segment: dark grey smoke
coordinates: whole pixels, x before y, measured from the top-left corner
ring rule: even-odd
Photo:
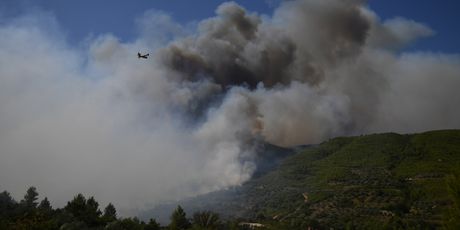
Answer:
[[[257,169],[255,152],[261,143],[283,146],[317,143],[334,136],[388,131],[414,132],[432,129],[460,128],[460,59],[458,55],[436,54],[425,52],[405,52],[400,49],[420,38],[433,35],[434,31],[422,24],[401,17],[383,21],[361,1],[347,0],[299,0],[283,2],[270,17],[249,12],[234,2],[225,3],[218,7],[215,17],[200,21],[195,31],[178,24],[167,14],[150,10],[138,20],[141,35],[135,42],[124,43],[112,35],[101,35],[87,41],[82,49],[68,46],[53,15],[37,12],[2,22],[0,29],[0,189],[7,189],[18,197],[31,185],[37,186],[42,193],[61,206],[77,192],[93,195],[104,202],[115,202],[121,209],[136,208],[166,200],[172,200],[238,185],[248,180]],[[137,61],[136,52],[151,49],[153,58],[146,61]]]
[[[198,34],[175,42],[159,52],[158,57],[163,64],[172,70],[182,74],[184,80],[191,81],[210,79],[224,88],[231,86],[243,85],[253,89],[260,83],[269,88],[279,84],[287,85],[294,80],[313,84],[318,82],[324,73],[323,69],[348,57],[357,55],[367,39],[370,23],[361,12],[359,1],[305,1],[285,3],[278,11],[274,22],[265,21],[257,15],[248,13],[245,9],[233,2],[222,4],[216,11],[217,17],[203,21],[199,27]]]

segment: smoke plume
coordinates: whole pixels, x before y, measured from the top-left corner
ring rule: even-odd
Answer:
[[[460,59],[458,55],[423,52],[403,52],[404,47],[419,38],[434,35],[431,28],[409,19],[399,18],[383,21],[361,0],[300,0],[283,2],[271,17],[250,12],[234,2],[224,3],[217,8],[216,16],[199,22],[195,31],[181,25],[164,13],[150,10],[138,20],[139,36],[134,42],[123,42],[109,34],[90,38],[79,47],[69,46],[60,32],[59,24],[51,14],[36,11],[13,19],[3,20],[0,25],[0,189],[7,189],[18,197],[30,186],[37,186],[42,194],[61,205],[78,192],[94,196],[104,202],[113,202],[121,208],[141,208],[148,204],[200,194],[241,184],[249,179],[257,166],[254,162],[258,142],[284,146],[317,143],[335,136],[380,132],[415,132],[432,129],[460,128],[460,90]],[[147,49],[152,50],[151,59],[137,60],[136,52]]]

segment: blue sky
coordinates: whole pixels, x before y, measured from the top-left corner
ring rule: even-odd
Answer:
[[[410,19],[426,24],[436,32],[435,36],[423,39],[417,42],[413,45],[412,49],[416,49],[427,50],[437,52],[456,53],[460,53],[460,27],[458,24],[460,21],[460,15],[458,11],[460,8],[460,1],[456,0],[444,0],[440,1],[432,0],[370,0],[370,7],[382,18],[389,18],[397,16],[401,16]]]
[[[0,0],[0,11],[4,18],[16,16],[28,10],[40,9],[50,12],[55,15],[64,32],[71,43],[78,43],[90,34],[112,33],[123,40],[131,40],[136,37],[135,19],[147,10],[154,9],[166,12],[172,16],[174,20],[184,24],[191,21],[196,21],[213,16],[216,7],[224,1],[220,0],[201,0],[197,1],[183,0],[115,0],[108,1],[100,0]],[[410,50],[418,50],[451,53],[460,53],[460,32],[457,23],[460,19],[458,12],[460,1],[456,0],[445,0],[441,1],[427,0],[369,0],[369,6],[383,19],[400,16],[424,23],[436,31],[436,35],[430,38],[423,39],[411,45]],[[248,1],[236,0],[248,10],[270,15],[281,0],[260,0]]]

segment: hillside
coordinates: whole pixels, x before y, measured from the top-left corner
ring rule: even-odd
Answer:
[[[237,188],[216,192],[179,202],[187,210],[207,209],[215,211],[228,218],[239,218],[247,220],[261,222],[274,229],[304,229],[308,226],[319,228],[366,228],[370,229],[381,228],[436,228],[445,227],[455,229],[459,227],[460,217],[460,130],[429,131],[421,134],[402,135],[393,133],[368,135],[364,136],[335,138],[316,146],[308,147],[286,158],[275,168]],[[167,210],[175,204],[162,206],[149,212],[149,216],[159,214],[158,209]]]

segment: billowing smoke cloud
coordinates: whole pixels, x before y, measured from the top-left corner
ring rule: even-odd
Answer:
[[[149,11],[138,21],[141,36],[134,42],[121,42],[114,35],[103,35],[89,39],[79,49],[67,45],[54,18],[46,13],[36,12],[0,23],[0,189],[7,189],[19,197],[31,185],[37,186],[42,193],[61,205],[77,192],[82,192],[104,202],[113,202],[122,208],[142,208],[145,204],[194,195],[241,184],[250,178],[257,166],[254,162],[259,144],[265,142],[281,146],[317,143],[333,136],[389,131],[413,132],[431,129],[460,128],[460,96],[457,88],[460,84],[460,59],[457,55],[400,52],[401,48],[418,38],[433,35],[433,31],[425,25],[407,19],[397,18],[382,22],[362,1],[346,0],[301,0],[283,2],[271,17],[249,12],[234,2],[223,3],[216,11],[216,16],[200,22],[195,30],[179,25],[163,12]],[[152,49],[151,60],[136,60],[137,50]]]

